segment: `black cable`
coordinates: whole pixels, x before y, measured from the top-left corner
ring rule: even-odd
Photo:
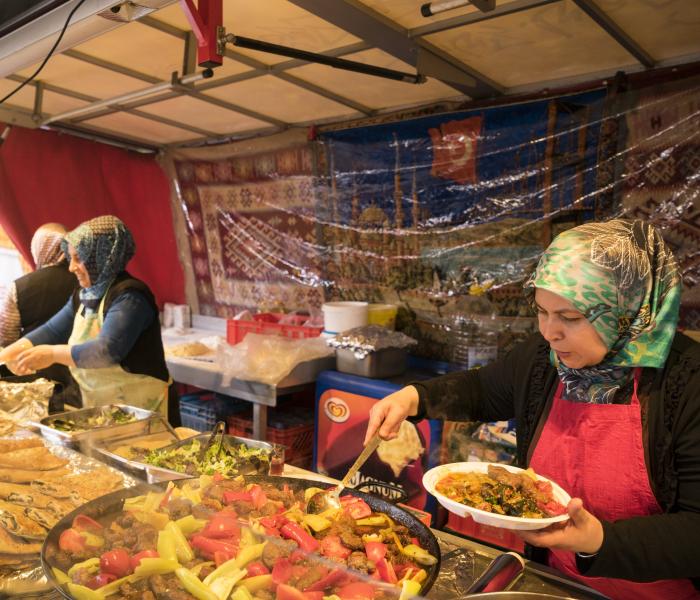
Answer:
[[[74,14],[77,10],[86,0],[80,0],[71,11],[67,18],[59,35],[58,38],[41,64],[35,72],[15,89],[0,100],[0,104],[2,104],[8,99],[33,80],[41,71],[61,41],[66,30]]]

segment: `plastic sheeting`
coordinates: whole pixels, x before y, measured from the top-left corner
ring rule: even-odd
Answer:
[[[380,117],[356,127],[322,132],[314,142],[297,142],[285,148],[247,152],[204,159],[179,155],[174,164],[179,204],[183,212],[200,313],[228,317],[243,309],[266,311],[316,309],[325,300],[363,300],[399,304],[398,329],[419,340],[418,354],[471,366],[486,363],[536,328],[533,316],[520,288],[542,251],[557,233],[586,221],[619,217],[648,219],[658,225],[680,261],[685,279],[681,326],[700,329],[699,253],[700,215],[697,174],[700,168],[700,81],[688,78],[621,92],[621,83],[570,95],[392,122]]]

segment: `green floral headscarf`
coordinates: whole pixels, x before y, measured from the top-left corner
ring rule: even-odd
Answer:
[[[651,224],[641,221],[612,220],[607,222],[586,224],[569,230],[557,236],[542,256],[534,273],[524,286],[532,292],[537,288],[545,289],[565,298],[590,321],[609,350],[600,365],[578,369],[571,369],[558,362],[554,353],[550,355],[565,386],[564,397],[571,400],[597,403],[612,402],[617,391],[626,388],[631,381],[633,367],[662,367],[667,358],[677,325],[681,288],[677,262],[658,232]]]

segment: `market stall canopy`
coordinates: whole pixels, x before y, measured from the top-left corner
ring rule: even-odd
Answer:
[[[211,78],[202,78],[196,57],[197,42],[181,5],[173,0],[142,0],[118,3],[113,0],[93,0],[78,7],[56,52],[38,76],[0,106],[0,120],[25,126],[45,126],[122,141],[145,148],[229,140],[276,132],[284,129],[340,121],[434,103],[498,97],[609,77],[621,70],[628,72],[691,62],[700,58],[700,2],[693,0],[483,0],[429,17],[421,16],[422,0],[225,0],[223,22],[227,33],[426,77],[425,83],[407,83],[335,68],[321,64],[227,44],[222,65],[215,68]],[[44,13],[0,37],[0,98],[32,75],[49,51],[76,2],[53,0]]]

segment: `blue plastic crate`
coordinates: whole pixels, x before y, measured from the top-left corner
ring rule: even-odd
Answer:
[[[199,431],[205,431],[210,430],[215,426],[216,422],[221,420],[226,421],[227,417],[249,409],[250,404],[246,401],[226,396],[213,395],[207,395],[208,399],[203,399],[196,393],[180,397],[180,413],[183,426],[190,427]]]

